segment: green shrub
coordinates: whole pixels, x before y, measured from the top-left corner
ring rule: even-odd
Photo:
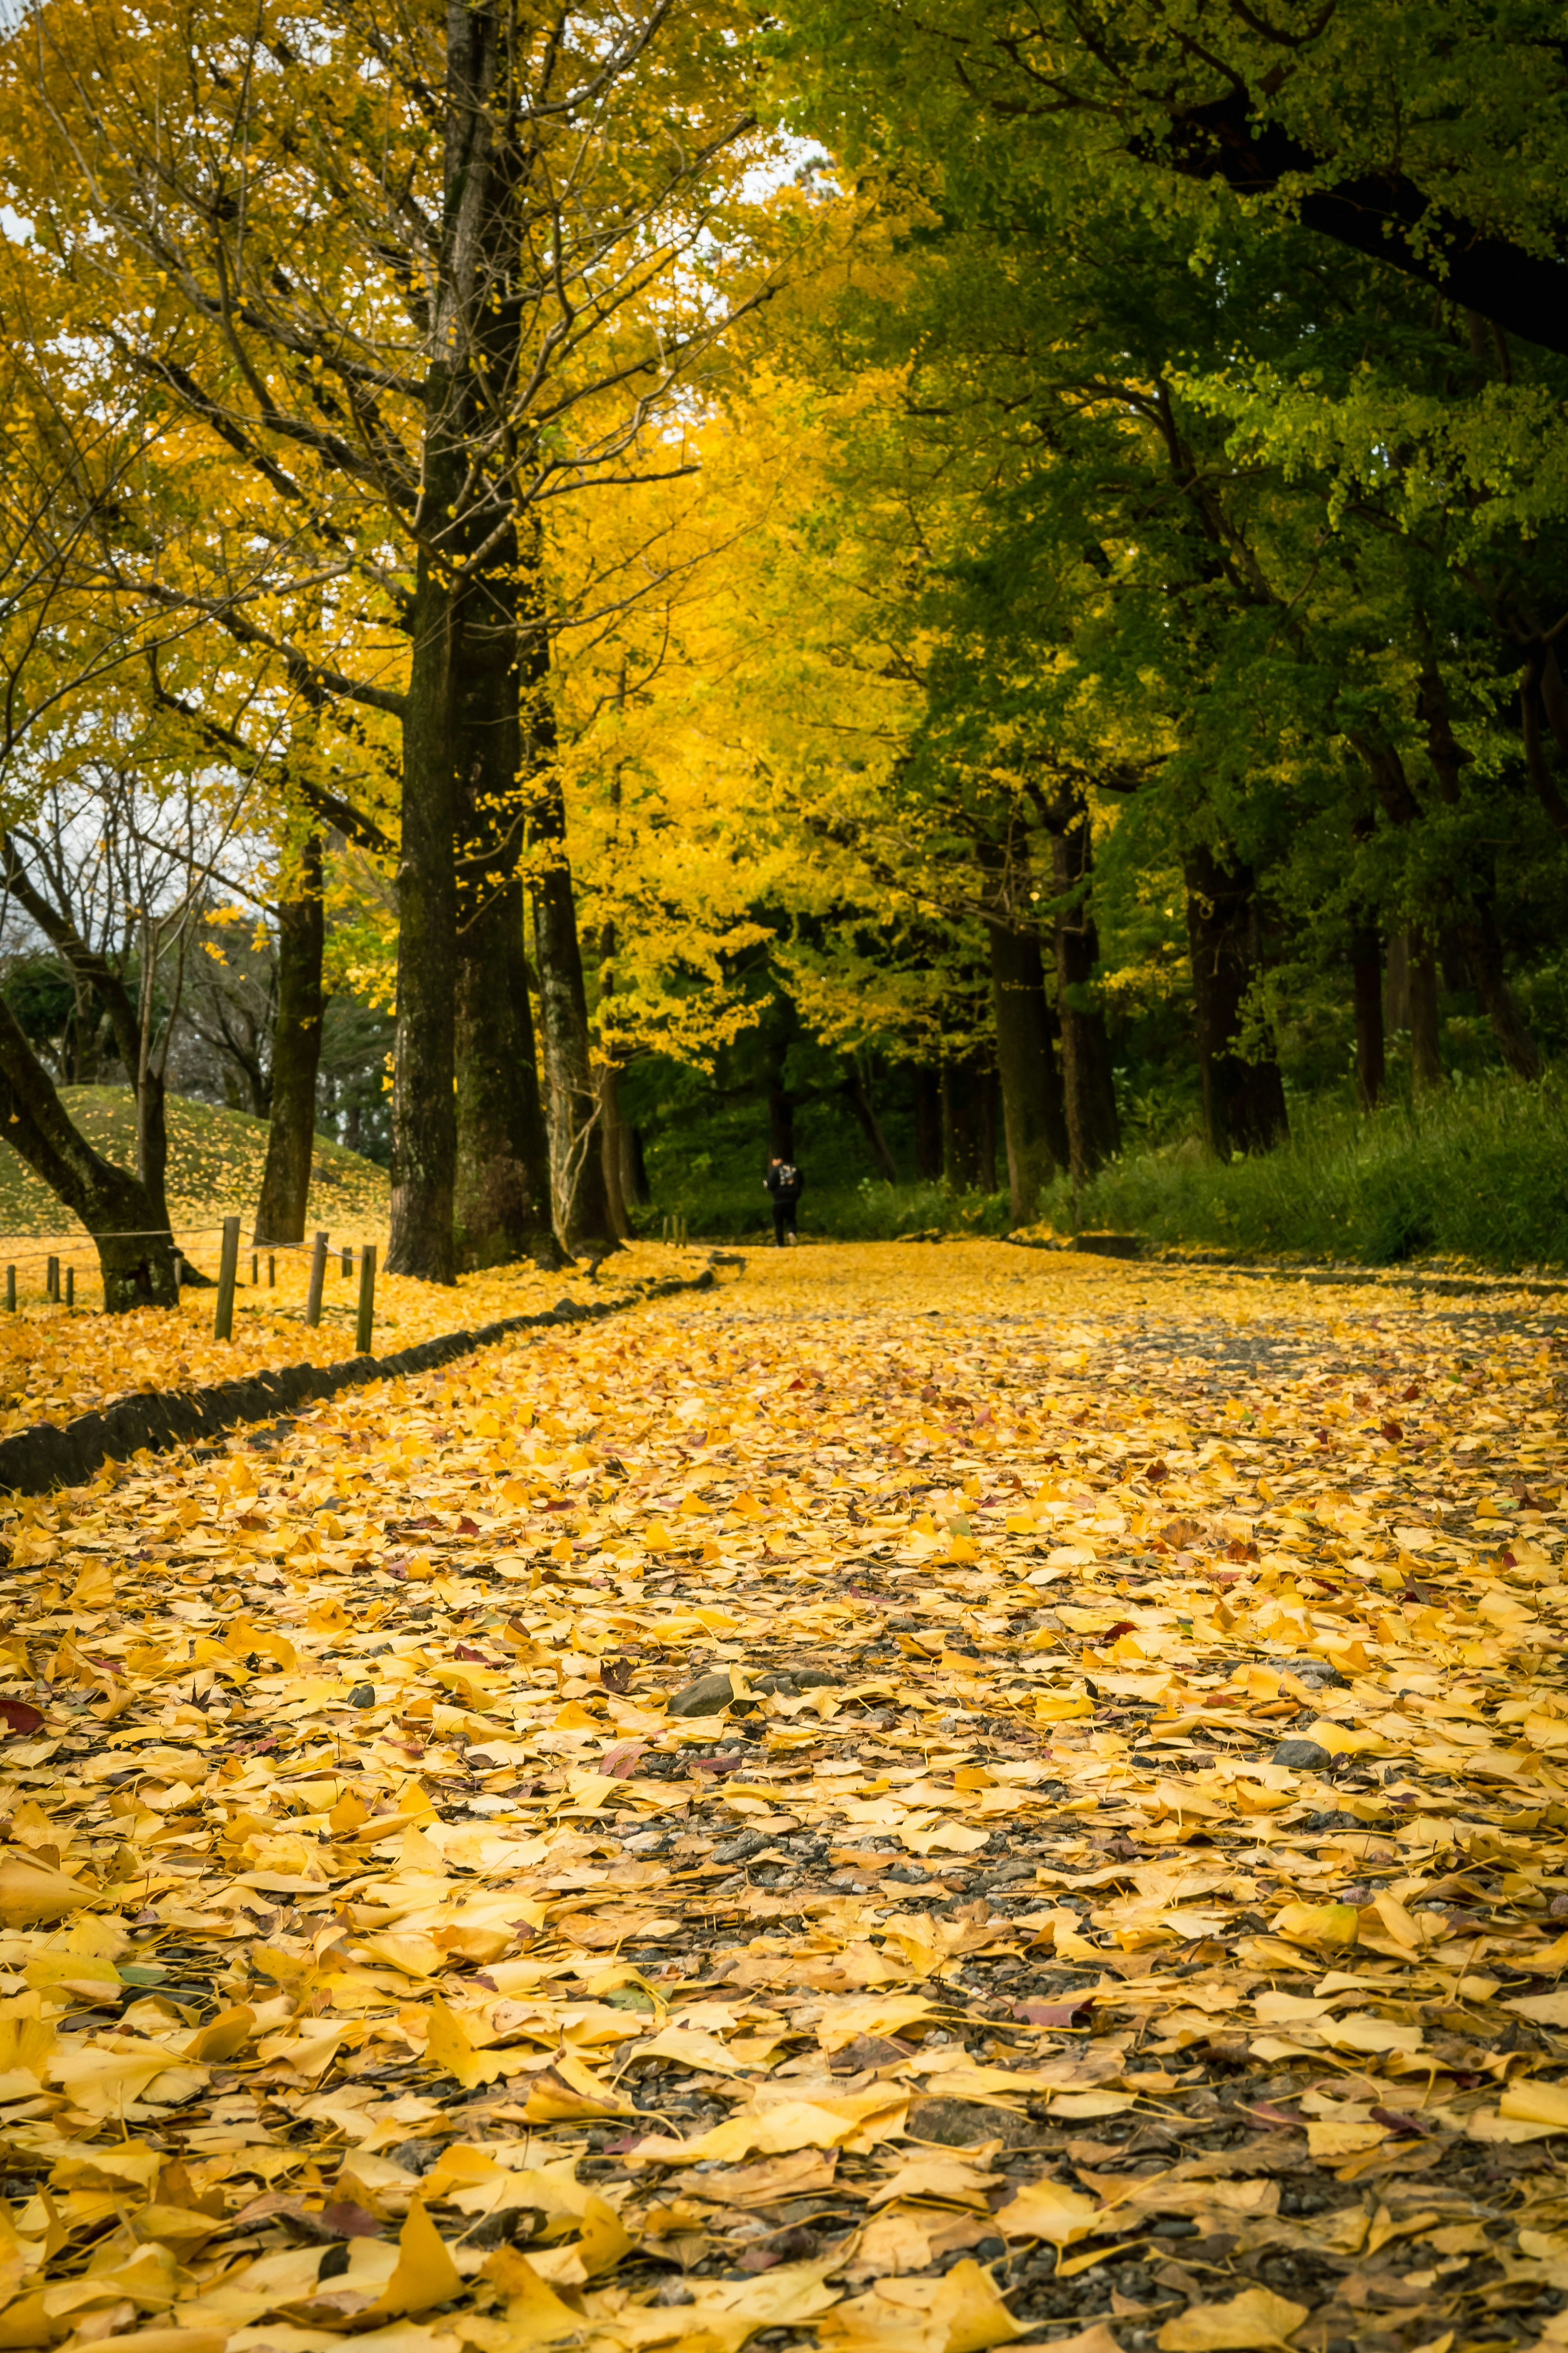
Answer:
[[[1450,1085],[1414,1105],[1391,1105],[1368,1118],[1322,1102],[1292,1103],[1290,1143],[1279,1150],[1220,1165],[1206,1158],[1194,1139],[1125,1156],[1098,1174],[1076,1204],[1079,1228],[1134,1230],[1158,1245],[1212,1245],[1247,1255],[1301,1254],[1373,1264],[1395,1263],[1428,1253],[1460,1257],[1503,1268],[1568,1261],[1568,1094],[1553,1076],[1534,1086],[1496,1077]],[[1075,1221],[1066,1179],[1056,1185],[1043,1212],[1063,1232]]]

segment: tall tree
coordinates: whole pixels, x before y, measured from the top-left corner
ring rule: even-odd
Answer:
[[[1186,245],[1192,226],[1216,218],[1216,195],[1268,219],[1301,224],[1329,267],[1336,257],[1368,260],[1550,350],[1568,355],[1568,271],[1553,237],[1568,143],[1560,16],[1547,0],[1527,0],[1504,14],[1487,8],[1327,4],[1307,15],[1278,16],[1238,0],[1129,8],[1119,0],[1043,0],[1022,21],[998,0],[941,0],[914,21],[887,0],[796,0],[781,51],[781,84],[796,100],[809,87],[815,129],[831,123],[851,154],[887,139],[939,159],[946,173],[1013,194],[1023,176],[1047,174],[1068,196],[1107,188],[1176,223]]]
[[[204,615],[289,689],[329,709],[347,733],[398,731],[398,1020],[392,1265],[447,1280],[457,1264],[459,1096],[492,1085],[500,1051],[521,1071],[527,1023],[521,954],[503,956],[481,998],[461,978],[467,940],[480,955],[532,835],[558,840],[560,797],[545,721],[551,625],[540,519],[563,496],[626,491],[681,464],[649,427],[676,412],[737,309],[758,298],[767,271],[749,248],[734,298],[712,281],[752,130],[744,56],[723,13],[657,0],[638,12],[521,19],[500,0],[337,7],[302,40],[288,11],[184,1],[152,26],[97,0],[37,0],[6,53],[13,196],[27,210],[73,325],[207,440],[226,499],[180,575],[138,564],[122,545],[104,565],[103,592]],[[543,1222],[528,1104],[470,1104],[464,1252],[537,1247]],[[570,871],[556,862],[542,945],[559,1064],[589,1060]],[[459,833],[487,878],[458,868]]]
[[[253,1233],[255,1243],[298,1243],[304,1240],[316,1127],[317,1087],[325,1008],[323,965],[325,933],[321,835],[312,827],[301,845],[296,871],[279,898],[276,910],[278,979],[269,1073],[268,1142]]]

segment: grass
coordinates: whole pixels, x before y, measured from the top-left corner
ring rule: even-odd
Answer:
[[[268,1123],[247,1113],[171,1095],[167,1104],[169,1151],[167,1188],[172,1219],[178,1228],[212,1224],[230,1213],[252,1213],[258,1197],[268,1143]],[[316,1137],[309,1221],[330,1229],[384,1223],[389,1201],[388,1173],[334,1142]],[[8,1145],[0,1144],[0,1237],[54,1237],[74,1230],[74,1219]],[[103,1156],[128,1169],[135,1166],[135,1113],[131,1090],[121,1087],[68,1087],[61,1096],[79,1129]]]
[[[1205,1157],[1194,1139],[1126,1155],[1100,1173],[1073,1205],[1064,1180],[1043,1207],[1056,1230],[1108,1229],[1136,1232],[1156,1246],[1215,1246],[1243,1255],[1298,1254],[1379,1266],[1426,1256],[1456,1257],[1502,1269],[1568,1264],[1568,1092],[1551,1076],[1535,1086],[1499,1078],[1450,1086],[1414,1106],[1390,1105],[1368,1119],[1337,1105],[1294,1103],[1290,1143],[1276,1152],[1220,1165]]]

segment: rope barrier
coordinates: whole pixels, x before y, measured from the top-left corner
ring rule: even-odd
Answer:
[[[240,1218],[235,1214],[217,1226],[127,1229],[87,1238],[59,1251],[28,1250],[4,1263],[4,1308],[11,1314],[18,1313],[17,1268],[45,1266],[45,1304],[75,1309],[76,1252],[85,1256],[95,1244],[118,1239],[167,1239],[174,1248],[176,1304],[184,1285],[182,1280],[189,1240],[221,1235],[219,1271],[216,1287],[214,1336],[226,1341],[232,1339],[235,1300],[239,1287]],[[276,1289],[276,1261],[278,1255],[308,1255],[309,1271],[303,1320],[309,1328],[320,1325],[331,1235],[319,1229],[310,1244],[279,1242],[251,1245],[251,1289]],[[337,1251],[342,1277],[348,1278],[357,1267],[360,1278],[356,1325],[356,1349],[363,1354],[371,1349],[378,1249],[375,1243],[339,1243]],[[266,1286],[259,1281],[259,1261],[264,1252],[268,1261]],[[0,1236],[0,1253],[8,1245]]]
[[[0,1240],[0,1264],[10,1264],[19,1268],[39,1264],[47,1265],[51,1259],[58,1259],[62,1268],[68,1264],[84,1265],[96,1271],[98,1263],[88,1246],[79,1245],[57,1252],[24,1252],[12,1259],[5,1258],[5,1243]],[[350,1266],[360,1263],[364,1250],[376,1245],[341,1246],[342,1256],[349,1262],[342,1270],[347,1271]],[[258,1246],[249,1251],[251,1255],[277,1256],[284,1246]],[[340,1256],[340,1246],[335,1246],[331,1255],[335,1259]],[[242,1255],[248,1246],[242,1245]],[[177,1250],[176,1255],[187,1255]]]
[[[87,1236],[80,1240],[66,1244],[62,1250],[52,1252],[38,1250],[18,1252],[14,1262],[20,1264],[44,1260],[50,1256],[64,1256],[67,1250],[84,1251],[104,1240],[121,1239],[163,1238],[167,1236],[178,1242],[181,1236],[198,1238],[209,1234],[221,1234],[224,1229],[218,1228],[179,1228],[170,1234],[168,1229],[147,1229],[146,1233],[114,1233]],[[241,1245],[254,1255],[262,1252],[278,1255],[292,1252],[308,1255],[313,1246],[310,1244],[269,1241]],[[357,1250],[374,1246],[346,1244],[336,1247],[352,1254]],[[0,1256],[11,1246],[6,1237],[0,1236]]]

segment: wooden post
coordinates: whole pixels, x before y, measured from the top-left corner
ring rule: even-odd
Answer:
[[[345,1245],[342,1247],[341,1259],[341,1272],[343,1277],[348,1277],[353,1271],[353,1249],[351,1245]]]
[[[15,1264],[7,1264],[5,1271],[5,1305],[8,1312],[15,1313],[16,1308],[16,1275]]]
[[[174,1273],[177,1303],[184,1284],[184,1264],[182,1254],[176,1250],[174,1259]]]
[[[276,1286],[276,1261],[275,1255],[268,1253],[268,1287],[272,1288]]]
[[[259,1272],[258,1254],[253,1250],[251,1257],[251,1288],[258,1287]]]
[[[310,1261],[305,1316],[306,1326],[318,1326],[320,1322],[329,1236],[325,1231],[318,1231],[314,1238]]]
[[[215,1338],[226,1341],[232,1340],[234,1309],[239,1248],[240,1219],[235,1215],[223,1220],[220,1262],[215,1316]]]
[[[50,1303],[58,1303],[60,1293],[60,1268],[58,1257],[51,1255],[47,1260],[46,1291],[47,1299]]]
[[[360,1354],[372,1352],[376,1260],[376,1247],[368,1243],[362,1247],[356,1335],[356,1349]]]
[[[65,1303],[68,1311],[74,1308],[74,1266],[68,1265],[65,1271]]]

